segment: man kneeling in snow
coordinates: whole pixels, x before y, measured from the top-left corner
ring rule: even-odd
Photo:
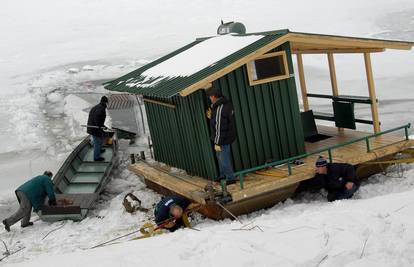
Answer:
[[[172,232],[184,226],[184,222],[182,218],[184,211],[191,203],[190,201],[182,197],[178,196],[170,196],[168,197],[164,197],[157,205],[154,212],[155,216],[155,221],[159,227],[167,229]]]
[[[350,164],[344,163],[328,163],[327,160],[320,156],[316,162],[316,175],[314,179],[319,180],[328,192],[327,200],[331,202],[332,201],[351,198],[358,189],[360,184],[355,172],[354,166]]]
[[[51,171],[45,171],[43,175],[37,176],[28,181],[16,189],[15,193],[19,202],[20,207],[17,212],[8,218],[2,221],[6,230],[10,232],[10,227],[21,219],[21,227],[25,227],[33,225],[33,222],[30,222],[31,213],[32,209],[36,212],[40,209],[44,202],[47,195],[49,199],[49,205],[56,205],[56,200],[52,182],[51,179],[53,175]]]

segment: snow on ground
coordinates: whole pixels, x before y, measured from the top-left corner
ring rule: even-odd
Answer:
[[[196,226],[200,231],[186,229],[169,234],[142,240],[125,242],[91,250],[83,250],[102,242],[137,229],[151,215],[139,213],[131,215],[124,212],[121,204],[123,195],[131,188],[148,208],[159,198],[150,192],[144,189],[144,185],[135,177],[125,170],[113,177],[120,177],[109,188],[116,188],[106,194],[121,194],[104,203],[96,213],[79,223],[71,222],[50,224],[37,222],[34,227],[22,230],[14,228],[15,233],[1,233],[0,237],[7,242],[13,236],[10,248],[25,246],[25,250],[10,257],[7,262],[16,263],[20,266],[49,266],[58,262],[62,266],[254,266],[412,266],[414,259],[412,252],[414,244],[414,170],[409,167],[405,178],[387,178],[383,175],[378,175],[372,183],[363,186],[354,199],[329,203],[320,195],[304,196],[296,200],[289,200],[268,210],[239,217],[243,223],[261,227],[243,231],[240,222],[227,220],[221,222],[203,221]],[[53,229],[58,229],[43,240],[44,236]]]

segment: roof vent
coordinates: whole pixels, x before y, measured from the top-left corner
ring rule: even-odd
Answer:
[[[245,34],[246,32],[246,28],[242,23],[238,22],[229,22],[225,23],[222,21],[221,20],[221,25],[218,27],[217,32],[218,35],[225,35],[231,33],[241,34]]]

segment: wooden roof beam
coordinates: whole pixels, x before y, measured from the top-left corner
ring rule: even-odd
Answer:
[[[180,96],[186,96],[200,89],[204,89],[206,85],[227,74],[228,73],[254,59],[257,57],[262,55],[274,48],[288,41],[289,41],[289,35],[291,34],[287,34],[260,48],[254,52],[250,54],[245,57],[238,60],[217,72],[203,79],[198,82],[191,85],[180,92]]]
[[[291,32],[260,48],[247,56],[236,61],[217,72],[185,88],[180,92],[180,96],[186,96],[200,89],[204,89],[206,85],[210,83],[252,60],[253,60],[257,57],[262,55],[274,48],[286,42],[290,42],[293,47],[295,43],[309,44],[316,47],[342,47],[346,46],[351,47],[355,47],[355,49],[373,49],[374,46],[378,49],[393,49],[410,50],[414,44],[409,42],[389,41],[384,41],[364,39],[353,37],[340,37],[323,35],[296,33]]]
[[[306,44],[310,44],[328,46],[342,46],[346,45],[351,47],[362,48],[370,48],[375,47],[392,49],[409,50],[413,47],[413,43],[400,41],[390,41],[374,40],[352,37],[340,37],[334,36],[294,33],[289,33],[289,41],[293,43],[297,42]]]
[[[297,54],[330,54],[328,53],[335,54],[342,54],[351,53],[349,54],[356,53],[374,53],[383,52],[387,49],[383,48],[359,48],[339,49],[328,49],[322,48],[324,49],[294,49],[293,48],[292,53]]]

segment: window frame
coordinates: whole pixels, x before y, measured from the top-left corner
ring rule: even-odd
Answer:
[[[274,81],[276,81],[290,78],[290,72],[288,66],[286,51],[279,51],[277,52],[273,52],[265,54],[262,55],[250,61],[246,64],[247,68],[249,83],[252,87],[253,86]],[[285,70],[285,74],[272,77],[263,79],[255,80],[253,80],[253,62],[260,59],[268,58],[273,57],[277,57],[276,56],[278,57],[282,56],[283,64]]]

